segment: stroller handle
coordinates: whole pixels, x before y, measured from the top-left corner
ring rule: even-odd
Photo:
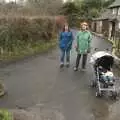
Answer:
[[[111,48],[107,48],[103,51],[112,51],[112,49]],[[94,51],[102,51],[98,48],[94,48]]]

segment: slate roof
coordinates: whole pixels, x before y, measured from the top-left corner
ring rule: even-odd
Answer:
[[[116,0],[112,5],[111,4],[109,8],[111,8],[109,9],[107,9],[97,18],[92,19],[96,21],[103,20],[108,20],[113,21],[111,20],[116,20],[120,21],[120,16],[119,15],[117,16],[112,14],[111,9],[112,8],[119,7],[120,7],[120,0]]]
[[[92,19],[95,20],[105,20],[109,18],[110,14],[111,14],[109,9],[107,9],[107,10],[103,12],[100,16],[100,17]]]
[[[110,5],[109,8],[111,8],[120,7],[120,0],[115,0],[115,2],[112,2],[114,3]]]
[[[116,15],[111,14],[111,10],[107,9],[106,11],[102,13],[100,17],[92,19],[95,21],[106,20],[107,20],[111,21],[116,20],[120,21],[120,15],[116,16]]]

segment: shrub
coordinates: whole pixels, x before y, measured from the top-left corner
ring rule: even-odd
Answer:
[[[44,41],[50,41],[54,36],[56,29],[55,18],[53,17],[4,17],[0,18],[0,45],[1,53],[5,51],[13,52],[16,48],[23,48],[27,46],[25,45],[34,44],[35,42]]]

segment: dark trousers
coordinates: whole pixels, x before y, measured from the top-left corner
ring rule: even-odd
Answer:
[[[85,68],[86,66],[87,58],[87,54],[82,54],[84,55],[79,54],[77,55],[76,64],[76,68],[80,67],[79,66],[80,60],[82,55],[83,58],[82,59],[82,68]]]

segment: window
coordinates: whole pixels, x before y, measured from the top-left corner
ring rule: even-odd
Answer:
[[[120,7],[118,10],[118,15],[120,15]]]
[[[117,14],[117,8],[113,8],[112,11],[113,14]]]
[[[115,14],[115,9],[112,9],[112,14]]]
[[[118,28],[120,29],[120,21],[118,24]]]

